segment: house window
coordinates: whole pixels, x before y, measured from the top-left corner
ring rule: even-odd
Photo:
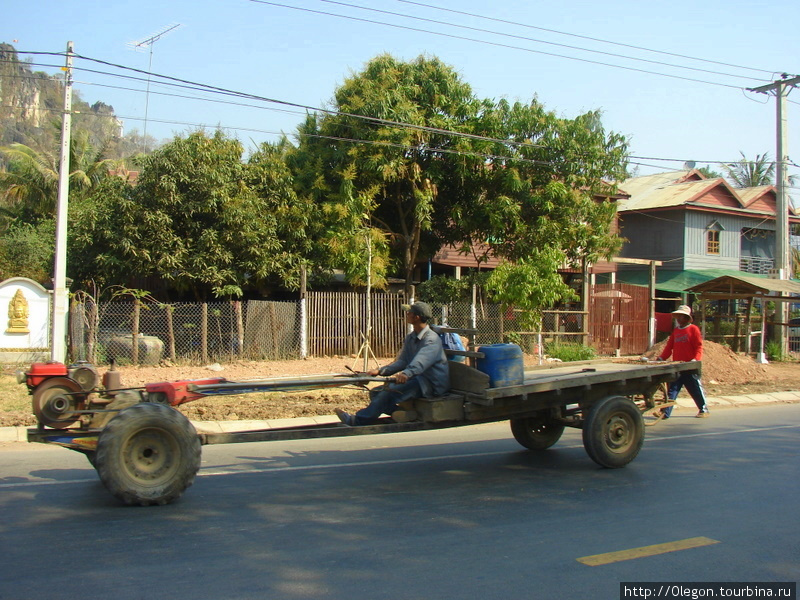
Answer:
[[[707,254],[720,255],[720,232],[717,230],[707,230]]]

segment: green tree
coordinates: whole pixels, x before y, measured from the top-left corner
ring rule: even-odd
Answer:
[[[33,224],[18,222],[11,225],[0,237],[0,281],[11,277],[27,277],[45,285],[52,278],[54,250],[55,222],[52,218]]]
[[[509,263],[500,271],[508,271],[509,277],[504,277],[501,290],[499,280],[490,278],[490,285],[509,301],[515,293],[519,304],[540,296],[546,306],[555,290],[564,300],[572,296],[555,272],[563,266],[579,267],[584,261],[592,262],[613,255],[620,247],[621,240],[610,231],[616,210],[612,202],[602,201],[615,191],[606,181],[621,180],[625,174],[627,146],[624,137],[603,130],[599,112],[590,112],[571,119],[559,118],[535,100],[529,103],[485,102],[472,130],[485,138],[471,142],[479,157],[462,159],[471,162],[462,191],[453,188],[453,180],[443,181],[437,230],[442,241],[473,250],[477,242],[485,242],[492,252]],[[515,292],[507,287],[514,281],[527,282]],[[521,271],[517,276],[509,276],[514,269]],[[483,156],[493,156],[490,162]]]
[[[723,177],[723,174],[719,172],[713,170],[709,167],[702,167],[697,170],[702,174],[708,179],[715,179]]]
[[[144,159],[136,187],[132,187],[121,181],[108,181],[87,201],[76,206],[73,216],[73,255],[83,259],[71,262],[74,276],[83,281],[96,277],[103,286],[124,282],[131,275],[158,275],[180,291],[191,291],[196,298],[241,296],[246,285],[259,285],[273,278],[288,286],[298,285],[299,267],[310,242],[305,227],[315,221],[312,210],[298,202],[291,187],[291,178],[283,162],[281,146],[263,145],[246,164],[242,162],[243,149],[240,143],[217,132],[211,138],[201,131],[179,137]]]
[[[401,127],[351,116],[357,114],[381,120],[406,123],[420,127],[448,130],[459,129],[469,116],[474,100],[470,87],[460,79],[456,72],[437,59],[421,57],[411,62],[399,61],[388,55],[382,55],[369,62],[364,71],[349,78],[336,90],[332,108],[341,114],[313,114],[299,127],[300,146],[291,163],[297,178],[298,190],[321,204],[328,223],[325,242],[351,279],[363,280],[368,241],[373,261],[373,283],[379,286],[393,262],[409,284],[420,250],[433,230],[434,206],[438,196],[437,182],[444,179],[454,166],[446,154],[447,150],[462,143],[458,138],[426,129]],[[354,237],[346,232],[359,232]]]
[[[0,173],[0,204],[6,213],[28,222],[34,222],[43,218],[51,218],[55,212],[58,195],[60,156],[55,148],[43,150],[34,148],[23,144],[15,143],[0,149],[7,163],[7,170]],[[95,148],[89,142],[88,132],[77,131],[72,137],[70,145],[70,159],[69,190],[71,200],[86,194],[107,176],[116,162],[105,157],[105,148]]]
[[[299,128],[300,145],[291,162],[299,190],[321,204],[331,219],[331,233],[343,239],[361,223],[384,236],[386,268],[399,270],[409,287],[418,258],[430,255],[445,243],[478,253],[485,247],[508,262],[494,280],[499,299],[532,305],[573,296],[557,275],[558,267],[613,254],[621,241],[609,232],[615,211],[612,204],[595,200],[614,191],[604,182],[624,179],[626,148],[624,137],[603,131],[599,112],[590,112],[573,119],[561,119],[535,101],[526,104],[478,100],[454,70],[435,58],[421,57],[406,63],[383,54],[369,62],[363,71],[350,77],[336,90],[332,108],[339,112],[313,115]],[[348,248],[352,257],[363,259],[364,253],[356,246]],[[386,121],[411,124],[405,128]]]

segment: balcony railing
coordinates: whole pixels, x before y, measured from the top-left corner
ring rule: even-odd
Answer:
[[[744,272],[758,274],[768,275],[770,270],[774,268],[774,259],[769,258],[746,256],[741,256],[739,270]]]

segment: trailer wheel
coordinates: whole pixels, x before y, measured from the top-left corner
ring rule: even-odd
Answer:
[[[186,417],[173,408],[154,403],[140,403],[120,411],[117,416],[111,419],[99,435],[95,460],[95,465],[101,481],[112,495],[129,505],[138,504],[145,506],[153,504],[166,504],[175,500],[192,484],[200,465],[201,445],[195,429]]]
[[[636,405],[628,398],[620,396],[612,396],[600,400],[592,406],[584,423],[582,434],[584,446],[588,454],[597,464],[609,468],[617,468],[624,467],[636,457],[644,441],[644,425],[642,416]]]
[[[549,415],[544,415],[525,418],[515,418],[510,420],[511,431],[515,439],[523,446],[532,450],[544,450],[555,444],[560,438],[563,433],[565,426],[549,417]]]

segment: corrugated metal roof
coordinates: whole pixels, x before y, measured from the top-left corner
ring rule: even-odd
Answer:
[[[749,275],[729,275],[710,280],[687,289],[687,291],[695,293],[749,294],[755,294],[764,295],[785,293],[790,294],[800,294],[800,282],[792,280],[784,280],[760,277]]]
[[[737,192],[723,178],[711,179],[694,179],[694,172],[678,171],[630,179],[623,182],[622,187],[631,194],[630,198],[618,201],[618,212],[637,211],[675,207],[691,204],[704,205],[703,196],[712,190],[719,187],[723,188],[737,206],[728,208],[740,209],[745,206]],[[722,206],[716,201],[710,201],[707,205],[718,207]]]
[[[641,194],[653,189],[677,183],[682,180],[692,172],[685,170],[683,171],[674,171],[630,178],[621,183],[619,187],[632,196]]]
[[[704,269],[702,270],[693,270],[671,271],[661,270],[657,272],[656,281],[656,289],[671,292],[718,292],[746,294],[750,293],[764,295],[771,293],[779,293],[800,294],[800,280],[784,280],[772,279],[763,275],[751,274],[733,270],[719,269]],[[641,271],[622,271],[617,274],[617,279],[621,282],[645,286],[649,284],[649,273]],[[730,292],[732,284],[736,292]]]
[[[741,188],[736,190],[744,205],[747,206],[758,198],[771,190],[776,192],[775,186],[771,185],[766,185],[762,186],[745,188]]]
[[[697,199],[698,197],[721,184],[721,180],[702,180],[654,187],[637,194],[632,194],[630,199],[619,201],[618,210],[621,212],[637,210],[643,210],[681,206]]]
[[[726,275],[736,275],[742,273],[734,270],[717,269],[689,270],[674,271],[659,269],[656,275],[656,289],[664,291],[683,293],[692,287]],[[636,285],[649,285],[649,271],[619,271],[616,276],[619,281]]]

